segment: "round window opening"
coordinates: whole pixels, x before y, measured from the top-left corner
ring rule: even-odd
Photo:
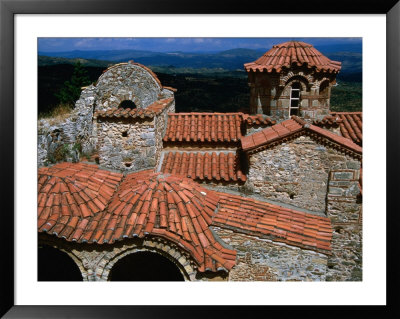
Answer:
[[[129,100],[125,100],[120,103],[119,108],[127,109],[130,108],[128,109],[133,109],[137,108],[137,107],[133,101]]]

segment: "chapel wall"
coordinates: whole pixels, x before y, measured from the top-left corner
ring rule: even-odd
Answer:
[[[274,242],[267,240],[244,234],[236,233],[232,231],[216,227],[212,227],[214,231],[224,242],[228,244],[237,251],[236,264],[229,273],[229,281],[324,281],[326,272],[328,259],[327,255],[281,243]]]
[[[112,169],[116,169],[124,171],[135,171],[155,167],[157,156],[155,118],[135,119],[99,119],[97,121],[98,149],[100,166]]]
[[[331,170],[349,169],[350,170],[359,171],[360,167],[360,161],[342,153],[337,150],[329,148],[318,143],[308,136],[301,136],[293,140],[253,154],[249,156],[249,166],[248,179],[245,186],[248,191],[255,193],[272,200],[317,212],[325,213],[327,204],[326,197],[328,186],[328,178]],[[354,189],[356,193],[360,189]]]
[[[359,171],[347,170],[335,170],[330,172],[327,197],[327,216],[331,219],[333,231],[332,244],[332,254],[328,261],[327,280],[338,281],[362,281],[362,208],[361,199],[359,191],[359,183],[360,175]]]
[[[312,70],[305,67],[297,67],[286,70],[282,70],[279,74],[274,74],[263,72],[248,72],[248,79],[250,90],[250,114],[265,114],[271,117],[272,120],[281,121],[290,118],[289,111],[292,84],[296,82],[301,83],[300,98],[300,113],[297,115],[307,120],[320,119],[329,114],[331,88],[335,83],[335,76],[322,73],[317,73]]]

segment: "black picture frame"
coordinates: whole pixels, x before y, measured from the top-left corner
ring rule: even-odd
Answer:
[[[399,280],[394,271],[399,239],[394,235],[398,220],[396,203],[399,155],[398,151],[400,92],[399,70],[400,44],[400,4],[395,0],[384,1],[360,0],[337,0],[331,3],[319,0],[297,1],[285,1],[284,5],[278,1],[270,1],[258,2],[250,0],[238,3],[209,1],[196,2],[172,0],[168,1],[156,0],[68,0],[0,0],[0,102],[0,145],[2,150],[0,179],[3,184],[1,218],[1,283],[0,314],[6,318],[161,318],[169,317],[176,318],[225,317],[229,316],[246,318],[250,316],[261,315],[297,316],[318,313],[344,317],[358,316],[362,313],[385,318],[399,316],[396,288]],[[386,205],[387,231],[387,305],[372,307],[368,306],[352,307],[345,306],[313,307],[260,307],[186,306],[38,306],[16,306],[14,302],[14,187],[15,161],[14,150],[14,19],[16,14],[117,14],[122,12],[126,14],[233,14],[311,14],[385,14],[387,19],[387,98],[386,137],[387,199]],[[377,218],[384,213],[379,211]]]

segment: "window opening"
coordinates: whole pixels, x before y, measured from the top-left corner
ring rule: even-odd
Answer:
[[[299,113],[300,105],[300,83],[298,82],[294,82],[291,87],[290,100],[289,112],[289,116],[290,118],[293,114],[294,115],[298,116],[300,112]]]
[[[137,108],[134,102],[130,100],[126,100],[122,101],[119,105],[119,108],[127,109],[130,108],[128,109],[133,109]]]

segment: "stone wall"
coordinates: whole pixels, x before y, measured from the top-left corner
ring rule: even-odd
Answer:
[[[235,233],[229,230],[214,227],[213,230],[221,239],[232,247],[237,251],[236,265],[232,269],[229,274],[229,281],[324,281],[327,267],[327,256],[313,251],[302,249],[284,244],[261,239],[243,234]]]
[[[133,101],[137,107],[144,108],[158,100],[175,96],[172,89],[163,88],[157,77],[151,70],[141,65],[131,62],[118,64],[106,70],[99,78],[95,86],[91,85],[84,89],[81,93],[79,100],[76,102],[75,107],[68,118],[58,121],[51,119],[45,119],[38,121],[38,167],[54,163],[60,152],[63,156],[62,161],[78,161],[81,155],[91,154],[94,150],[98,148],[97,141],[97,127],[93,125],[92,119],[94,111],[106,109],[119,106],[122,101],[127,100]],[[174,111],[174,105],[168,109]]]
[[[121,102],[125,100],[129,100],[134,102],[137,108],[144,108],[158,100],[162,90],[161,84],[153,73],[148,69],[140,65],[132,63],[121,63],[108,68],[99,78],[96,84],[96,110],[103,110],[112,107],[118,107]]]
[[[360,170],[360,161],[319,144],[308,136],[301,136],[291,141],[278,145],[272,148],[250,155],[249,160],[249,167],[248,180],[245,185],[248,190],[272,200],[289,204],[309,210],[319,212],[325,212],[326,208],[326,197],[328,186],[328,175],[331,170],[344,169]]]
[[[156,116],[155,121],[156,125],[155,128],[155,136],[156,158],[155,156],[156,163],[156,167],[159,167],[161,157],[161,153],[163,149],[163,137],[164,137],[167,126],[168,117],[168,113],[174,113],[175,111],[175,101],[173,101],[168,107],[164,109],[162,113]]]
[[[362,209],[359,185],[360,173],[358,170],[347,170],[339,170],[331,171],[329,181],[327,199],[327,215],[331,220],[333,229],[332,248],[332,254],[328,261],[328,267],[327,280],[338,281],[358,281],[362,280]]]
[[[98,150],[99,156],[99,164],[103,167],[125,171],[135,171],[155,167],[156,163],[156,145],[155,141],[156,137],[155,118],[148,118],[142,119],[138,118],[132,119],[133,118],[123,119],[97,119]]]
[[[150,168],[155,168],[159,163],[163,146],[162,141],[166,129],[168,113],[175,110],[175,102],[166,108],[158,115],[152,118],[146,117],[142,119],[140,117],[132,118],[95,118],[96,128],[93,133],[97,135],[97,141],[99,157],[99,164],[104,167],[126,171],[135,171]]]
[[[68,118],[60,120],[54,119],[42,119],[38,121],[38,167],[50,164],[60,160],[65,161],[78,161],[81,154],[90,154],[94,149],[94,141],[92,138],[92,120],[95,89],[92,85],[82,91],[80,98],[76,103],[74,109]]]
[[[335,83],[335,76],[320,73],[316,73],[309,69],[302,67],[284,71],[279,74],[269,74],[265,72],[248,72],[248,79],[250,90],[250,113],[255,114],[259,113],[269,115],[273,119],[277,121],[285,120],[289,118],[289,111],[291,88],[292,83],[297,82],[301,84],[300,101],[300,116],[307,120],[320,119],[324,116],[329,114],[331,86]]]

